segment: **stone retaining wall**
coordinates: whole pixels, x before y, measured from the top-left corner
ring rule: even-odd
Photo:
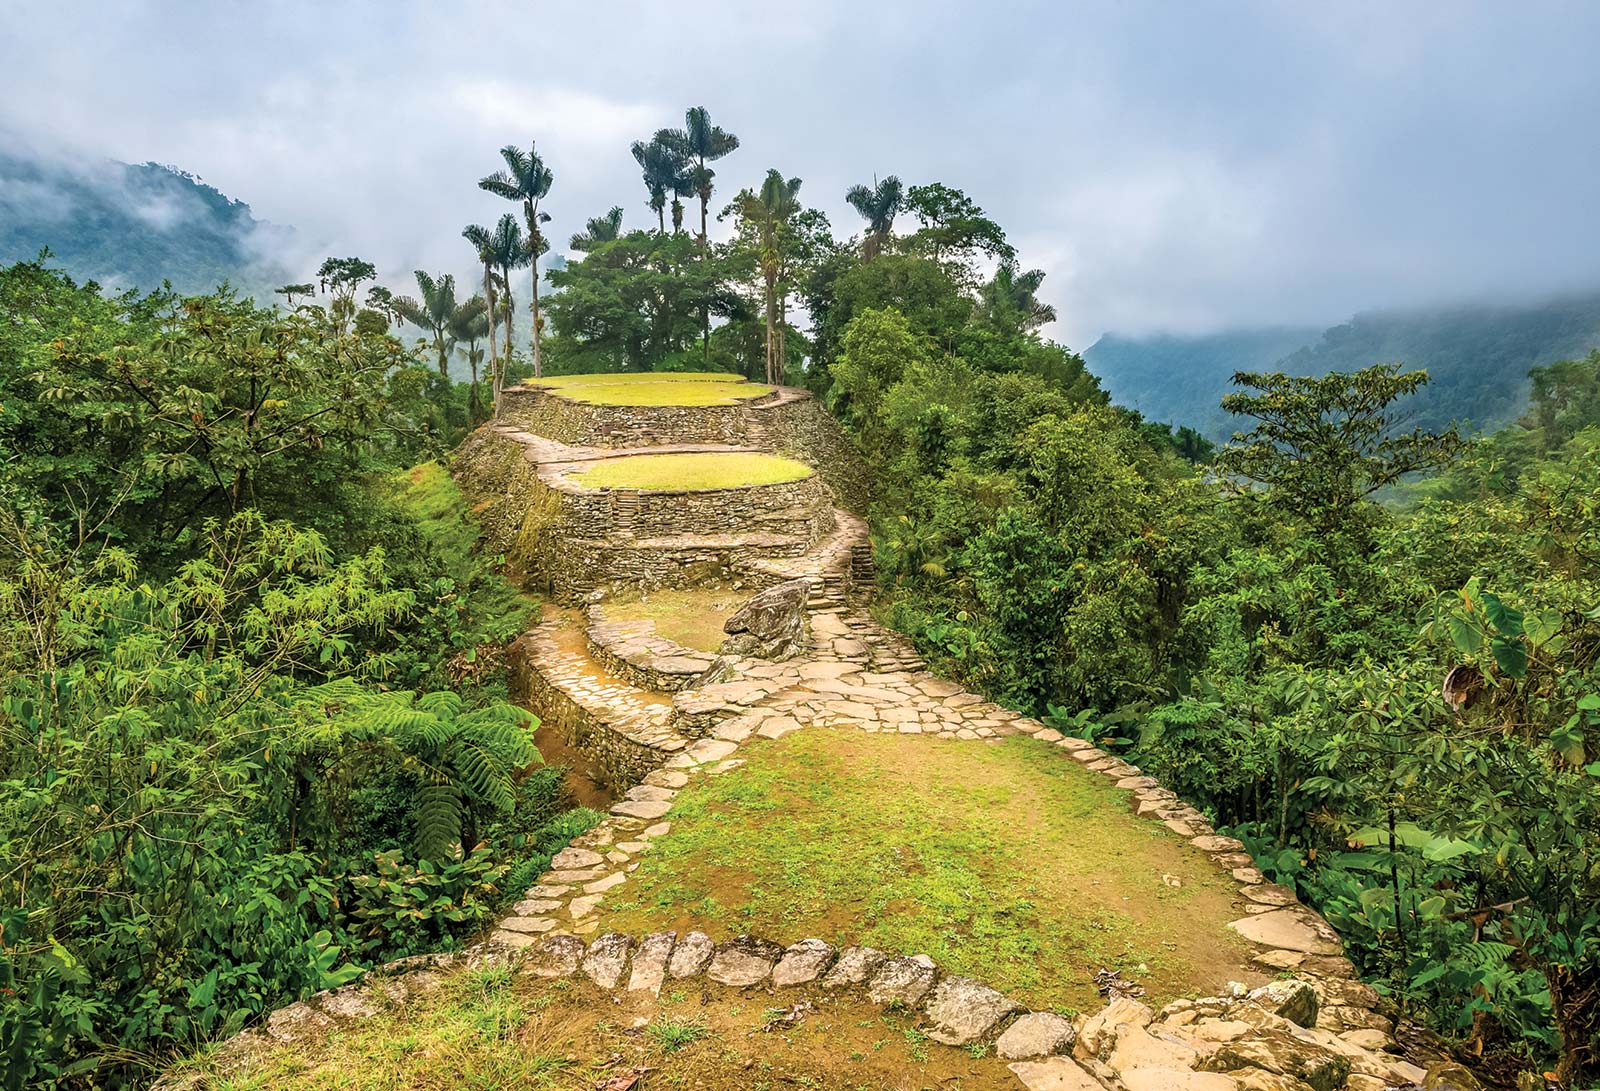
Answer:
[[[636,785],[671,758],[685,744],[669,732],[642,731],[602,704],[587,708],[535,665],[533,650],[525,644],[530,634],[513,643],[508,652],[509,694],[513,701],[535,709],[542,722],[558,729],[569,744],[583,749],[595,762],[601,781],[611,790],[622,793]]]
[[[715,654],[686,647],[657,634],[653,620],[615,621],[609,618],[604,606],[594,603],[586,608],[586,637],[592,656],[606,671],[642,689],[666,692],[677,692],[689,688],[712,667],[716,659]]]
[[[560,479],[556,486],[563,535],[594,539],[610,537],[654,538],[688,534],[724,533],[753,529],[806,536],[809,544],[821,539],[834,525],[831,494],[823,479],[814,474],[799,480],[760,485],[698,490],[666,490],[586,487],[576,481],[578,470]],[[533,488],[552,488],[542,479],[534,479]]]
[[[636,406],[597,404],[577,401],[542,388],[522,386],[506,390],[502,417],[540,435],[569,445],[625,448],[669,444],[703,443],[745,446],[750,432],[746,406],[778,399],[776,391],[734,405],[714,406]]]
[[[752,424],[750,445],[798,458],[817,468],[832,490],[838,505],[858,515],[865,515],[872,492],[873,474],[859,448],[835,418],[811,396],[753,406],[747,412]]]

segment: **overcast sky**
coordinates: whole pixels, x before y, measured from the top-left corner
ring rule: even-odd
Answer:
[[[461,226],[495,219],[507,206],[474,188],[504,143],[535,141],[556,175],[548,206],[559,241],[614,203],[639,227],[652,219],[628,145],[703,103],[743,146],[717,165],[720,202],[773,166],[804,179],[803,199],[826,210],[842,237],[860,224],[842,198],[850,184],[893,173],[909,184],[938,180],[965,190],[1006,228],[1026,264],[1048,272],[1042,294],[1061,313],[1055,336],[1081,349],[1103,332],[1204,331],[1224,326],[1335,322],[1362,308],[1600,288],[1600,3],[1206,3],[677,3],[494,4],[84,3],[0,0],[0,138],[50,152],[176,164],[252,205],[258,217],[293,226],[311,253],[360,253],[397,281],[415,266],[472,275]]]

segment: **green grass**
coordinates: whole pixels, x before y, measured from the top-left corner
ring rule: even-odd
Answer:
[[[547,982],[502,966],[483,970],[446,972],[437,989],[394,1004],[379,1000],[379,1012],[291,1043],[265,1041],[221,1072],[207,1049],[179,1065],[208,1091],[579,1091],[648,1072],[635,1090],[693,1088],[699,1091],[751,1091],[799,1088],[901,1091],[909,1087],[959,1088],[963,1091],[1013,1091],[1016,1082],[998,1061],[935,1046],[906,1024],[913,1017],[882,1013],[852,996],[812,995],[812,1008],[799,1022],[776,1031],[761,1031],[773,1015],[739,992],[696,981],[689,996],[602,993],[581,977]]]
[[[648,620],[654,622],[656,635],[690,648],[715,653],[728,636],[723,627],[725,620],[747,603],[752,596],[752,591],[705,586],[682,590],[658,589],[643,593],[615,597],[605,600],[606,617],[614,621]]]
[[[1239,915],[1230,877],[1158,824],[1133,817],[1123,794],[1045,744],[1022,737],[991,745],[844,730],[810,729],[742,751],[748,763],[735,773],[698,782],[680,795],[670,817],[674,829],[606,905],[606,928],[632,932],[700,928],[728,934],[748,931],[786,942],[814,935],[836,944],[863,943],[897,953],[927,953],[949,971],[974,976],[1036,1005],[1099,1006],[1090,975],[1104,966],[1143,980],[1154,998],[1170,998],[1249,976],[1246,945],[1222,926]],[[1181,887],[1168,886],[1162,876],[1178,876]]]
[[[426,547],[454,583],[456,624],[461,628],[451,641],[458,647],[470,647],[484,642],[507,640],[526,627],[537,601],[510,582],[499,569],[496,557],[480,552],[481,530],[471,516],[471,505],[444,467],[436,462],[427,462],[395,475],[391,480],[391,499],[396,508],[415,523]]]
[[[751,453],[674,453],[634,455],[603,460],[570,478],[574,483],[593,488],[622,488],[652,490],[695,490],[744,487],[780,483],[809,477],[813,471],[803,463],[779,456]]]
[[[774,387],[750,383],[741,376],[729,373],[689,372],[632,372],[544,377],[533,382],[573,400],[594,404],[641,406],[708,406],[731,405],[770,393]]]

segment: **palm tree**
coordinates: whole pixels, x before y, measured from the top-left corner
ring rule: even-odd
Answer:
[[[499,355],[496,340],[496,331],[498,324],[493,272],[496,261],[495,238],[488,228],[474,224],[462,230],[463,237],[474,247],[483,266],[484,295],[481,300],[489,343],[489,361],[491,384],[497,411],[499,383],[495,380],[498,373]],[[476,368],[474,364],[474,372],[472,398],[476,403]]]
[[[548,193],[553,182],[553,174],[532,146],[526,154],[514,145],[507,145],[500,151],[507,168],[480,179],[479,188],[508,200],[522,202],[528,237],[528,248],[532,270],[532,297],[531,301],[533,370],[536,378],[542,376],[542,363],[540,347],[540,320],[538,294],[538,256],[546,249],[539,224],[550,221],[549,215],[539,210],[539,204]]]
[[[650,142],[636,141],[631,146],[632,154],[642,171],[642,178],[649,194],[648,206],[658,215],[658,228],[665,235],[665,211],[668,191],[676,194],[693,184],[687,180],[687,163],[683,156],[668,143],[662,143],[659,132]],[[681,223],[681,210],[675,214]]]
[[[846,201],[868,221],[868,233],[863,246],[863,261],[870,261],[880,252],[891,236],[893,221],[905,204],[901,181],[891,174],[880,182],[875,179],[874,188],[858,184],[847,192]]]
[[[1024,331],[1030,331],[1055,320],[1057,316],[1054,307],[1038,300],[1036,294],[1045,276],[1042,270],[1020,271],[1014,259],[1007,258],[1000,263],[992,280],[981,288],[980,293],[985,308],[996,326]]]
[[[480,418],[478,391],[478,367],[483,358],[483,351],[477,347],[477,342],[485,336],[493,336],[493,324],[490,320],[489,311],[484,297],[475,295],[454,310],[447,321],[446,328],[453,348],[464,344],[471,373],[471,384],[469,390],[469,410],[471,422],[475,425]]]
[[[655,138],[668,144],[681,155],[689,166],[689,181],[701,204],[701,225],[699,235],[702,248],[708,243],[708,207],[713,190],[712,181],[716,173],[708,166],[709,162],[723,157],[739,148],[739,139],[733,134],[713,125],[704,106],[696,106],[686,111],[686,127],[681,130],[662,130]]]
[[[519,223],[513,214],[505,213],[497,223],[493,239],[496,265],[500,271],[499,284],[501,298],[498,317],[505,323],[505,349],[502,363],[495,376],[496,405],[498,410],[498,393],[503,386],[504,376],[514,351],[514,322],[515,304],[510,278],[511,270],[525,267],[530,263],[531,256]]]
[[[393,304],[395,310],[403,319],[431,333],[438,360],[438,369],[442,378],[448,378],[448,358],[452,347],[449,341],[448,326],[457,309],[453,276],[448,274],[435,278],[420,269],[414,273],[421,297],[420,301],[408,296],[395,297]]]
[[[570,236],[569,245],[572,250],[583,252],[591,251],[601,244],[616,240],[620,235],[623,216],[623,209],[619,206],[613,206],[604,216],[591,218],[586,221],[584,232]]]
[[[743,190],[736,200],[740,216],[753,227],[757,240],[758,258],[764,282],[766,319],[765,366],[767,383],[781,383],[784,376],[784,366],[781,327],[786,321],[780,302],[778,283],[784,268],[783,255],[784,234],[791,220],[800,208],[797,195],[802,183],[798,177],[785,180],[779,171],[770,168],[759,193]]]

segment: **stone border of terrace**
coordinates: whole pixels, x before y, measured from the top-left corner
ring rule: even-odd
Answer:
[[[814,468],[804,477],[777,483],[722,486],[700,489],[645,489],[617,486],[592,488],[575,479],[595,462],[568,462],[534,476],[534,488],[549,488],[557,493],[561,531],[567,537],[586,539],[668,537],[681,534],[732,533],[757,527],[791,535],[803,535],[812,545],[834,527],[832,494]],[[743,452],[725,452],[731,457]]]
[[[746,411],[755,406],[772,405],[809,398],[809,393],[781,387],[731,404],[702,406],[654,405],[620,405],[581,401],[563,396],[558,390],[524,384],[503,390],[502,420],[519,424],[543,436],[572,446],[631,447],[692,443],[721,444],[736,447],[750,445],[751,423]]]
[[[687,647],[657,634],[655,621],[648,619],[612,620],[602,602],[585,606],[585,636],[594,658],[609,672],[643,689],[674,693],[689,688],[715,664],[718,654]]]
[[[223,1073],[245,1075],[253,1053],[281,1044],[306,1043],[400,1003],[439,990],[448,971],[503,966],[523,976],[555,981],[581,977],[618,996],[656,998],[669,983],[700,981],[748,996],[810,990],[851,996],[913,1017],[928,1038],[946,1047],[993,1049],[1027,1091],[1355,1091],[1421,1084],[1452,1073],[1449,1058],[1411,1043],[1412,1057],[1400,1056],[1393,1008],[1362,982],[1301,975],[1249,989],[1232,982],[1220,995],[1175,1001],[1157,1012],[1134,999],[1116,996],[1091,1016],[1035,1011],[972,978],[944,974],[927,955],[897,956],[860,945],[838,950],[822,939],[808,938],[787,946],[747,934],[719,943],[703,932],[658,932],[641,937],[607,932],[587,942],[569,933],[544,936],[517,950],[484,944],[455,955],[412,956],[375,969],[361,982],[320,993],[272,1012],[261,1027],[235,1035],[211,1055],[211,1064]],[[199,1088],[206,1077],[192,1071],[170,1073],[157,1082],[158,1091]]]

